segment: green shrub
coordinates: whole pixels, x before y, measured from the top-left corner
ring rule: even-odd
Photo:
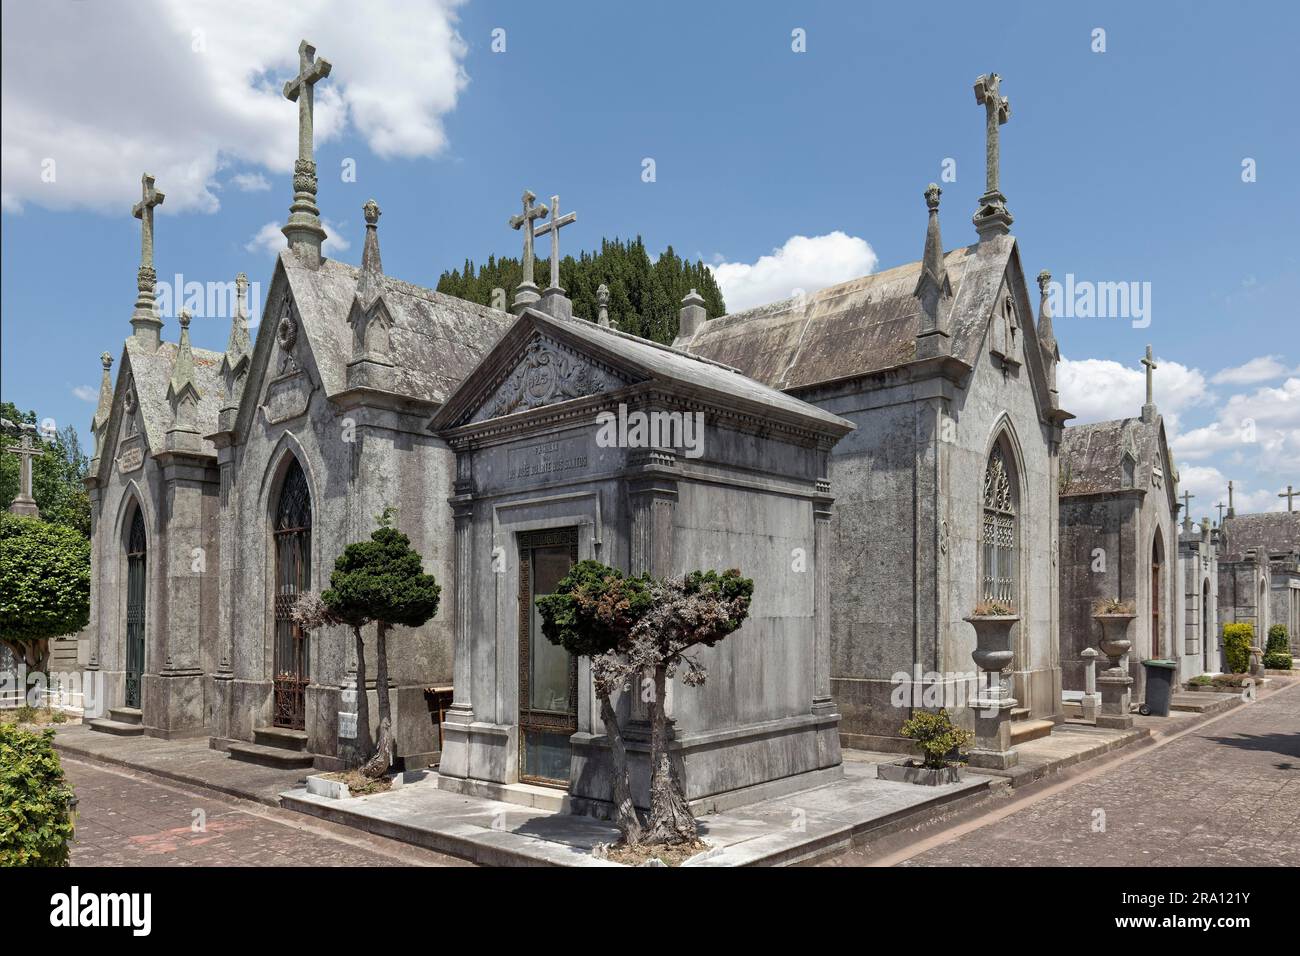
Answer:
[[[74,797],[71,789],[66,785],[62,768],[52,744],[53,731],[31,732],[0,723],[0,867],[23,866],[64,866],[68,865],[69,845],[74,830],[71,815]]]
[[[1191,678],[1188,682],[1190,685],[1201,686],[1207,686],[1213,683],[1213,678],[1208,674],[1202,674]]]
[[[1254,645],[1254,629],[1251,623],[1234,623],[1224,625],[1223,642],[1225,665],[1230,673],[1244,673],[1249,670],[1250,660],[1249,648]]]
[[[973,737],[972,733],[953,725],[946,709],[942,709],[937,713],[917,711],[901,726],[900,735],[917,741],[924,754],[923,766],[933,769],[940,769],[947,766],[946,756],[952,751],[964,747]]]
[[[1281,670],[1290,670],[1292,667],[1292,658],[1290,652],[1273,651],[1264,655],[1263,660],[1263,665],[1266,669]]]
[[[1286,626],[1281,624],[1274,624],[1269,628],[1267,643],[1265,649],[1266,653],[1285,652],[1289,658],[1289,636]]]

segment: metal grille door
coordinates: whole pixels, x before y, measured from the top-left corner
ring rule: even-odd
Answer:
[[[305,729],[305,691],[309,678],[309,636],[292,620],[292,610],[299,594],[310,586],[311,534],[312,513],[310,494],[302,468],[295,459],[290,465],[281,489],[274,530],[276,559],[274,608],[275,624],[273,659],[274,683],[274,725],[294,729]]]

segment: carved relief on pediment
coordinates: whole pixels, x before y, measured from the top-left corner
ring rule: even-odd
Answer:
[[[530,341],[521,359],[513,371],[473,416],[474,421],[505,416],[513,413],[597,394],[619,387],[624,383],[609,370],[559,343],[537,336]]]
[[[300,368],[273,379],[268,385],[264,401],[260,407],[268,424],[276,424],[299,417],[306,413],[315,386],[308,374]]]

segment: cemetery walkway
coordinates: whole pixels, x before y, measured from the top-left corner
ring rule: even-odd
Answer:
[[[313,866],[462,866],[466,863],[434,852],[246,800],[167,781],[153,775],[82,761],[64,754],[62,764],[78,799],[76,832],[71,861],[72,866],[281,866],[309,864]]]
[[[1158,743],[1102,764],[1010,793],[1005,805],[985,804],[979,813],[943,822],[927,832],[896,835],[888,841],[857,848],[823,861],[821,865],[981,866],[1300,866],[1300,680]]]

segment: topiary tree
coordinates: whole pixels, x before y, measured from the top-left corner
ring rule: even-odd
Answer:
[[[1289,637],[1287,627],[1281,623],[1270,626],[1265,651],[1269,653],[1280,652],[1289,654]]]
[[[386,641],[388,631],[392,626],[419,627],[437,613],[440,599],[440,587],[433,576],[424,572],[422,556],[411,547],[409,537],[390,526],[395,510],[389,506],[377,519],[379,526],[367,541],[350,543],[336,561],[330,580],[330,588],[321,594],[322,601],[334,619],[352,626],[358,649],[358,707],[365,695],[363,647],[359,629],[373,621],[376,626],[376,682],[380,736],[376,754],[360,768],[364,775],[377,779],[392,765],[393,742],[388,685]]]
[[[53,867],[68,865],[69,845],[75,829],[72,820],[73,792],[66,784],[60,762],[52,743],[54,732],[49,729],[38,733],[26,731],[9,724],[0,724],[0,867],[29,866]]]
[[[551,594],[536,598],[544,636],[573,655],[590,658],[594,685],[611,752],[614,819],[625,845],[634,846],[640,842],[643,827],[631,796],[626,749],[611,698],[614,691],[625,685],[630,672],[623,654],[632,627],[650,606],[649,577],[628,578],[620,571],[591,559],[576,563]]]
[[[1250,666],[1250,649],[1254,643],[1254,629],[1252,623],[1228,623],[1224,626],[1223,639],[1224,662],[1229,673],[1246,673]]]
[[[652,674],[654,693],[651,703],[651,809],[644,840],[651,844],[676,844],[693,842],[699,834],[681,782],[669,755],[664,705],[667,680],[680,673],[684,686],[700,686],[707,680],[707,669],[689,652],[700,646],[713,646],[739,628],[748,615],[754,584],[733,568],[722,573],[694,571],[681,578],[649,582],[649,605],[630,630],[625,657],[627,674]]]
[[[942,769],[948,765],[947,755],[955,749],[961,750],[974,737],[972,733],[952,724],[946,708],[935,713],[926,711],[916,711],[900,728],[901,736],[917,741],[924,755],[923,766],[930,769]]]
[[[0,516],[0,640],[33,671],[44,673],[48,667],[50,639],[79,632],[88,623],[90,583],[90,548],[88,540],[72,528],[32,518],[2,512]]]

